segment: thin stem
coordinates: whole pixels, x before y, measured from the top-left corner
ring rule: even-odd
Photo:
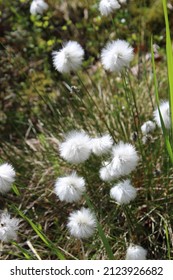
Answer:
[[[97,223],[97,227],[99,235],[103,243],[105,249],[109,258],[109,260],[111,260],[115,259],[111,248],[108,240],[102,228],[102,227],[97,218],[96,217]],[[84,196],[86,200],[86,202],[89,208],[95,213],[95,210],[93,205],[90,200],[89,196],[85,193]]]
[[[78,78],[80,82],[88,96],[90,100],[95,106],[100,116],[101,116],[104,123],[107,129],[115,142],[116,142],[115,136],[113,132],[108,125],[106,121],[104,116],[103,116],[102,112],[98,106],[94,99],[90,93],[87,88],[82,81],[82,79],[81,79],[79,74],[77,73]]]

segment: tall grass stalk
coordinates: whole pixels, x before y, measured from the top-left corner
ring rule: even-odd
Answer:
[[[114,259],[114,255],[112,251],[111,247],[107,238],[103,230],[101,225],[98,220],[97,218],[97,226],[98,232],[103,244],[108,256],[109,260],[113,260]],[[95,213],[95,210],[93,205],[91,201],[90,200],[89,196],[85,193],[84,195],[86,200],[86,202],[89,208]]]
[[[171,39],[170,32],[169,22],[167,8],[167,0],[162,0],[164,12],[165,21],[166,29],[166,47],[167,65],[168,74],[169,84],[169,100],[170,106],[171,124],[171,140],[173,140],[173,55]]]
[[[168,133],[165,127],[165,126],[160,109],[160,103],[158,87],[158,83],[156,73],[156,68],[154,55],[153,44],[153,40],[151,37],[151,49],[152,63],[153,73],[154,83],[155,93],[156,101],[159,113],[161,123],[163,134],[164,139],[167,151],[171,161],[171,164],[173,164],[173,152],[169,137]]]

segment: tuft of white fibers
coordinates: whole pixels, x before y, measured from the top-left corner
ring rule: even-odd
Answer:
[[[79,201],[82,195],[85,191],[86,189],[85,185],[85,181],[83,177],[79,177],[76,173],[77,172],[72,172],[72,174],[68,176],[64,177],[61,177],[56,180],[55,187],[55,192],[61,201],[71,202],[75,202]]]
[[[138,245],[130,245],[127,250],[126,255],[126,260],[146,260],[147,252],[147,250],[142,247]]]
[[[108,151],[112,148],[113,142],[113,141],[112,137],[108,134],[107,134],[100,137],[99,137],[91,139],[91,147],[92,151],[94,154],[99,156],[104,154],[108,152],[110,152]]]
[[[106,46],[103,49],[101,53],[101,61],[103,66],[105,70],[107,70],[111,72],[119,72],[121,71],[123,67],[128,67],[130,63],[134,56],[133,49],[129,44],[129,43],[123,40],[119,40],[118,38],[118,40],[110,42],[108,42]]]
[[[110,162],[106,162],[103,166],[99,171],[100,177],[103,181],[110,181],[118,178],[122,176],[125,176],[131,173],[136,167],[138,163],[139,159],[139,157],[136,150],[134,146],[129,143],[126,143],[120,142],[112,147],[112,158]]]
[[[106,165],[108,166],[104,166],[100,169],[99,173],[100,177],[102,180],[107,182],[108,181],[112,181],[110,180],[114,179],[111,174],[111,165],[109,164]]]
[[[4,242],[8,242],[12,240],[16,240],[17,238],[17,233],[19,226],[19,220],[15,218],[11,218],[9,214],[7,212],[3,212],[0,216],[0,240]]]
[[[61,50],[57,51],[53,51],[52,54],[53,60],[53,64],[56,70],[62,73],[70,73],[71,71],[75,71],[79,69],[81,65],[84,58],[84,51],[80,44],[78,42],[74,41],[70,41],[66,43]]]
[[[75,211],[71,213],[69,217],[67,226],[71,235],[77,238],[82,239],[88,238],[92,236],[93,235],[96,228],[97,223],[96,218],[93,212],[89,209],[83,207],[79,210]]]
[[[11,167],[13,166],[7,163],[3,163],[5,164],[0,165],[0,193],[4,194],[8,192],[9,191],[10,191],[13,181],[14,183],[15,177],[15,171],[13,167]]]
[[[30,12],[32,15],[41,14],[41,16],[44,12],[45,11],[48,9],[48,4],[43,0],[33,0],[30,6]]]
[[[85,132],[81,131],[72,131],[66,135],[65,140],[62,144],[61,142],[59,149],[60,149],[60,156],[68,162],[78,164],[83,162],[87,160],[89,157],[91,153],[91,142],[90,138]]]
[[[141,127],[141,130],[143,135],[146,135],[150,132],[154,131],[156,127],[156,124],[155,123],[151,121],[149,121],[145,122]]]
[[[112,155],[113,157],[111,163],[110,170],[110,174],[111,174],[113,178],[119,178],[120,176],[124,176],[130,174],[136,167],[138,163],[139,158],[136,150],[134,146],[129,143],[126,143],[120,142],[114,146],[112,150]]]
[[[110,14],[115,10],[120,8],[121,7],[118,2],[117,0],[101,0],[99,4],[99,10],[101,14],[101,15],[106,16]]]
[[[111,187],[110,194],[111,198],[112,198],[117,201],[120,205],[124,204],[128,204],[133,200],[135,199],[137,194],[137,190],[131,185],[130,180],[125,180],[121,182],[120,182],[112,188]]]
[[[163,121],[166,128],[169,129],[171,125],[170,113],[169,102],[167,101],[162,101],[159,107],[160,108],[160,112],[162,116]],[[158,108],[154,111],[153,116],[154,114],[154,119],[157,124],[160,128],[162,128],[159,112]]]

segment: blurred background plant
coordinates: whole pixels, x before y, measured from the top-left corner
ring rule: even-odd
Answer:
[[[76,245],[76,241],[70,238],[66,230],[67,217],[73,208],[71,204],[65,204],[58,201],[53,192],[54,183],[57,177],[71,171],[71,167],[66,164],[58,155],[58,147],[64,133],[72,129],[84,129],[93,136],[101,134],[106,131],[111,133],[115,140],[131,141],[137,148],[142,158],[138,167],[131,178],[138,191],[137,199],[131,204],[131,209],[139,222],[143,229],[136,241],[149,250],[148,257],[154,259],[170,259],[173,255],[172,215],[172,167],[169,161],[160,129],[152,136],[148,136],[146,145],[142,144],[142,136],[139,128],[143,123],[153,117],[153,111],[156,105],[155,99],[150,48],[151,33],[153,35],[154,51],[160,99],[168,99],[168,84],[167,79],[165,48],[165,24],[162,4],[162,0],[148,1],[150,0],[129,1],[118,10],[111,17],[102,17],[98,11],[98,2],[93,0],[73,1],[58,1],[48,0],[49,8],[43,15],[30,15],[29,10],[31,1],[25,0],[16,1],[0,0],[0,66],[0,146],[0,159],[12,163],[17,172],[16,191],[0,197],[2,209],[7,208],[17,215],[23,215],[24,221],[20,231],[19,243],[5,244],[1,253],[1,259],[25,258],[30,259],[39,258],[46,259],[61,258],[58,249],[68,258],[107,259],[106,253],[98,237],[84,243],[85,255],[81,254],[81,247]],[[78,172],[87,178],[88,192],[98,212],[98,216],[117,259],[123,259],[127,244],[129,240],[129,230],[127,221],[119,206],[110,201],[109,192],[110,184],[103,183],[97,175],[100,167],[100,161],[93,156],[90,161],[78,167]],[[108,74],[102,69],[100,61],[100,52],[107,42],[118,38],[128,40],[135,50],[135,56],[126,84],[120,75]],[[53,69],[51,52],[60,48],[62,43],[69,40],[74,40],[80,43],[85,50],[85,60],[83,70],[79,71],[80,78],[74,74],[64,76]],[[133,98],[127,104],[127,95],[131,97],[134,90],[135,94],[136,109]],[[172,0],[168,4],[168,12],[171,16],[173,4]],[[173,27],[173,20],[170,15],[170,27]],[[87,91],[91,94],[92,99],[88,96]]]

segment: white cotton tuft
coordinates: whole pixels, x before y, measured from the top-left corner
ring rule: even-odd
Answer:
[[[55,192],[61,201],[71,202],[75,202],[79,201],[81,197],[85,191],[86,190],[85,185],[85,181],[83,177],[79,177],[76,173],[77,172],[73,172],[71,175],[64,177],[59,178],[56,180],[55,187]]]
[[[99,172],[99,173],[101,180],[105,181],[105,182],[113,180],[114,178],[111,173],[111,163],[107,163],[105,166],[105,163],[103,167],[101,167],[101,168]]]
[[[53,62],[53,64],[56,70],[62,73],[69,73],[69,72],[78,70],[80,67],[84,58],[84,51],[80,44],[75,41],[70,41],[66,43],[61,50],[52,52]]]
[[[130,174],[136,167],[138,163],[139,158],[135,148],[134,146],[128,143],[125,143],[121,142],[119,143],[113,147],[112,153],[113,159],[112,157],[111,168],[111,175],[115,178],[119,178],[120,176],[124,176]]]
[[[92,151],[94,154],[99,156],[104,154],[108,152],[109,152],[112,147],[113,143],[113,141],[112,137],[108,134],[105,135],[101,137],[91,139],[91,147]]]
[[[90,138],[85,132],[79,131],[72,131],[65,137],[65,141],[62,143],[61,143],[59,148],[60,150],[60,156],[67,161],[71,163],[75,163],[76,164],[81,163],[87,160],[89,157],[91,153],[91,146],[90,142],[91,142]]]
[[[142,247],[138,245],[130,245],[127,250],[126,255],[126,260],[146,260],[147,252],[147,250]]]
[[[134,56],[133,49],[129,44],[129,43],[123,40],[118,40],[107,43],[107,45],[103,49],[101,53],[101,61],[103,66],[105,70],[107,70],[111,72],[119,72],[121,71],[123,67],[128,67]]]
[[[8,190],[9,192],[15,179],[15,171],[13,167],[11,167],[13,166],[7,163],[3,163],[5,164],[0,165],[0,193],[4,194],[8,192]]]
[[[138,163],[139,159],[137,152],[134,146],[128,143],[119,142],[119,143],[112,147],[112,156],[111,161],[103,165],[99,172],[100,174],[100,178],[104,181],[110,181],[118,178],[122,176],[125,176],[131,173],[136,167]]]
[[[151,121],[149,121],[145,122],[141,127],[141,130],[143,135],[146,135],[150,132],[154,131],[156,127],[156,124],[155,123]]]
[[[101,0],[99,4],[99,10],[101,14],[101,15],[106,16],[107,16],[113,12],[115,10],[119,9],[121,7],[118,2],[117,0]]]
[[[48,9],[48,4],[43,0],[33,0],[30,7],[30,12],[32,15],[41,14],[41,16],[44,12],[45,11]]]
[[[72,212],[69,217],[67,226],[69,231],[71,235],[77,238],[82,239],[88,238],[92,236],[93,235],[96,228],[97,223],[96,218],[93,212],[89,209],[87,209],[83,207],[79,210]]]
[[[169,129],[171,125],[170,113],[169,102],[167,101],[162,101],[159,107],[160,108],[160,112],[162,116],[163,121],[165,126],[165,128]],[[154,119],[157,124],[160,128],[162,128],[159,112],[158,108],[154,111],[153,116],[154,114]]]
[[[5,212],[3,212],[0,216],[0,240],[3,242],[8,242],[12,240],[16,240],[17,238],[17,233],[19,226],[19,220],[15,218],[11,218],[9,214]]]
[[[120,205],[124,204],[128,204],[135,199],[137,194],[137,190],[131,185],[130,180],[127,180],[120,182],[112,188],[111,187],[110,194],[111,198],[112,198],[117,201]]]

